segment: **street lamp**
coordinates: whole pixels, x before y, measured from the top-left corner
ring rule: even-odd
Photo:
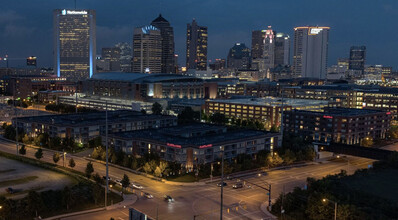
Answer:
[[[220,197],[221,202],[220,207],[220,220],[222,220],[223,214],[223,196],[224,176],[224,146],[220,146],[221,156],[221,199]]]
[[[63,167],[65,167],[66,154],[67,154],[64,150],[63,155]]]
[[[322,202],[326,203],[324,202],[333,202],[334,204],[334,220],[337,220],[337,202],[334,201],[326,198],[324,198],[323,197]]]

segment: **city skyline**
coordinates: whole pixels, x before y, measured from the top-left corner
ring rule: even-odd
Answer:
[[[259,13],[259,9],[268,5],[259,1],[249,5],[245,5],[240,8],[233,7],[233,2],[228,3],[224,6],[232,9],[228,12],[219,11],[221,6],[207,7],[208,11],[201,10],[204,6],[208,6],[210,1],[196,7],[187,7],[191,4],[183,3],[175,3],[173,7],[168,7],[158,1],[152,1],[134,6],[126,2],[122,2],[118,5],[85,1],[77,2],[77,7],[97,10],[97,54],[100,54],[100,47],[110,47],[119,42],[130,42],[134,27],[145,25],[160,13],[170,22],[175,31],[176,53],[180,56],[179,63],[185,64],[185,38],[186,24],[194,18],[201,24],[209,27],[209,45],[208,60],[227,57],[229,46],[241,41],[251,48],[251,30],[265,29],[269,25],[281,32],[293,36],[293,30],[294,26],[309,25],[330,26],[333,31],[330,36],[328,66],[334,65],[339,57],[349,57],[349,48],[353,45],[366,45],[368,50],[367,57],[367,64],[380,64],[397,68],[394,58],[398,44],[391,40],[384,40],[383,36],[394,36],[396,31],[389,21],[396,20],[397,14],[391,9],[398,4],[387,1],[380,3],[369,2],[359,10],[352,10],[356,1],[346,3],[344,8],[339,7],[338,2],[319,3],[314,1],[309,1],[299,4],[293,1],[287,1],[283,4],[279,3],[272,3],[276,11],[265,14]],[[18,58],[33,55],[38,56],[38,66],[52,66],[52,45],[50,41],[52,33],[51,13],[54,8],[73,8],[73,1],[62,1],[44,6],[39,3],[33,4],[29,7],[18,5],[18,1],[9,1],[1,11],[0,22],[0,29],[9,31],[0,36],[0,57],[8,53],[10,57]],[[362,15],[361,19],[350,19],[350,16],[369,14],[377,15],[379,19],[372,19]],[[10,59],[10,65],[15,66],[22,65],[22,61]],[[334,10],[343,16],[335,16],[323,13],[330,10]],[[377,25],[379,29],[375,32],[367,32],[367,27]],[[279,13],[283,10],[290,16],[273,16],[274,13]],[[241,13],[247,18],[238,20],[237,10],[241,10]],[[215,22],[216,13],[220,13],[224,16]],[[303,8],[300,13],[293,9],[299,6]],[[5,66],[4,62],[0,62],[0,66]],[[347,10],[351,13],[346,18]],[[127,13],[130,9],[135,13]]]

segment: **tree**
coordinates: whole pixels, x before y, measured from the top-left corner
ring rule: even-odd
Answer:
[[[270,131],[270,132],[274,132],[275,133],[279,132],[280,129],[278,129],[280,128],[275,125],[272,125]]]
[[[49,137],[48,147],[51,149],[58,149],[61,145],[61,138],[57,137],[51,137],[50,139]]]
[[[88,162],[86,166],[85,173],[85,174],[87,178],[90,178],[92,173],[94,172],[93,164],[90,162]]]
[[[285,163],[286,164],[288,165],[294,163],[292,162],[296,161],[296,157],[294,153],[294,152],[289,149],[286,149],[283,155],[282,156],[283,159]]]
[[[24,155],[26,154],[26,149],[25,145],[22,145],[19,150],[19,154]]]
[[[157,177],[161,177],[162,175],[162,173],[159,167],[156,167],[154,171],[154,175]]]
[[[130,185],[130,181],[128,176],[125,174],[124,173],[123,179],[121,181],[122,187],[125,188],[129,186]]]
[[[152,169],[148,162],[144,164],[146,165],[143,166],[143,168],[146,173],[151,173],[152,171]]]
[[[168,163],[164,161],[160,161],[160,162],[159,166],[158,166],[162,175],[166,173],[165,172],[168,167]]]
[[[179,115],[178,113],[178,124],[187,124],[192,123],[196,121],[199,121],[200,115],[200,113],[195,111],[190,107],[186,107],[184,110],[183,109]]]
[[[26,201],[27,201],[27,210],[31,215],[33,214],[37,217],[39,212],[43,210],[45,207],[44,208],[44,203],[40,195],[40,194],[35,191],[29,191]]]
[[[143,109],[141,111],[142,114],[146,115],[147,112]]]
[[[97,173],[93,175],[93,177],[94,181],[98,184],[104,184],[104,179]]]
[[[40,148],[36,151],[35,155],[36,159],[40,160],[43,156],[43,152],[41,148]]]
[[[75,166],[76,165],[74,160],[73,159],[72,157],[69,161],[69,166],[73,169]]]
[[[62,202],[63,202],[67,209],[68,211],[69,209],[69,207],[74,205],[74,203],[75,199],[73,194],[69,187],[66,186],[62,192]]]
[[[163,109],[161,105],[157,102],[155,102],[152,106],[152,112],[153,114],[158,115],[162,114]]]
[[[367,147],[371,147],[373,144],[373,138],[369,136],[365,137],[363,140],[362,138],[361,145],[362,146]]]
[[[31,140],[27,134],[25,134],[22,140],[22,142],[26,144],[30,144]]]
[[[56,163],[57,165],[57,163],[60,159],[60,154],[57,152],[53,154],[53,159],[54,163]]]
[[[95,204],[98,204],[101,199],[102,201],[103,195],[103,189],[99,184],[95,184],[93,187],[92,194]],[[102,179],[101,177],[100,179]]]
[[[210,121],[216,124],[224,124],[228,121],[227,120],[224,114],[217,112],[215,113],[214,114],[210,116]]]
[[[267,159],[267,162],[269,166],[274,167],[275,167],[283,163],[283,159],[276,153],[274,151],[273,155],[271,154],[270,153]]]
[[[16,135],[16,131],[14,127],[11,125],[7,125],[9,126],[6,126],[4,133],[4,137],[11,140],[15,140]]]
[[[151,168],[152,173],[154,170],[155,172],[155,170],[157,166],[157,164],[155,160],[151,160],[149,163],[149,164]]]

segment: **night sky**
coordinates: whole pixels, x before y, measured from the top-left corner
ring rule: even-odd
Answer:
[[[174,27],[176,48],[180,64],[185,63],[185,52],[186,24],[191,22],[194,17],[200,25],[208,26],[209,37],[208,50],[208,59],[221,58],[226,58],[229,49],[235,42],[244,42],[249,48],[251,44],[251,31],[257,29],[265,29],[270,24],[275,31],[287,33],[292,37],[293,45],[293,30],[294,26],[312,25],[331,26],[329,45],[329,66],[335,64],[338,57],[348,57],[350,45],[367,45],[367,64],[381,64],[398,69],[398,0],[265,0],[162,0],[77,0],[77,8],[84,9],[95,9],[97,14],[97,54],[100,54],[101,48],[111,46],[122,41],[131,43],[133,28],[148,24],[161,13]],[[11,58],[24,58],[31,55],[38,56],[38,65],[52,67],[52,21],[52,10],[58,8],[74,8],[74,0],[0,0],[0,58],[8,53]],[[10,60],[10,66],[24,65],[24,61]],[[0,66],[5,66],[4,61],[0,61]]]

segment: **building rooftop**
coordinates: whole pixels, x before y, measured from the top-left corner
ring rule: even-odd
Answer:
[[[384,111],[379,110],[367,109],[347,108],[338,107],[336,108],[332,108],[326,107],[325,109],[324,107],[324,112],[317,112],[301,110],[292,110],[292,111],[305,113],[309,113],[317,115],[323,115],[327,114],[329,116],[357,116],[373,114],[382,113],[389,113]]]
[[[202,79],[197,78],[193,77],[176,74],[167,74],[161,73],[157,74],[135,73],[112,72],[104,72],[102,73],[97,73],[93,75],[92,79],[88,79],[90,80],[94,80],[117,81],[126,81],[134,83],[148,83],[163,82],[188,81],[202,81]]]
[[[279,97],[272,97],[268,96],[270,97],[258,98],[252,98],[236,99],[214,100],[209,100],[208,102],[228,103],[233,104],[257,105],[260,106],[282,106],[282,99]],[[302,99],[298,99],[284,98],[283,103],[286,106],[298,107],[301,106],[328,105],[329,102],[324,100],[318,100]]]
[[[32,123],[43,124],[51,124],[55,126],[66,127],[74,127],[87,126],[92,125],[105,124],[105,112],[104,111],[100,112],[92,112],[72,114],[47,115],[45,116],[19,117],[18,118],[18,122]],[[119,110],[115,111],[108,111],[108,123],[112,124],[114,123],[130,121],[134,121],[155,120],[161,118],[169,118],[171,119],[176,117],[172,116],[158,115],[146,114],[142,114],[141,112],[126,110]]]
[[[264,131],[250,130],[243,129],[239,130],[227,130],[225,126],[221,126],[206,124],[192,124],[188,125],[154,129],[140,130],[116,133],[109,135],[112,138],[128,140],[145,140],[152,141],[167,145],[173,146],[179,148],[192,147],[192,146],[200,148],[210,147],[215,145],[217,146],[231,142],[242,141],[240,140],[251,139],[255,137],[273,136],[277,133],[272,133]],[[178,134],[184,134],[185,130],[194,134],[190,136]],[[196,132],[200,132],[200,135],[195,135]]]
[[[394,94],[398,94],[398,88],[385,87],[374,85],[366,85],[346,84],[332,84],[334,85],[329,85],[309,86],[303,86],[300,88],[305,89],[324,90],[351,90],[376,93]]]

